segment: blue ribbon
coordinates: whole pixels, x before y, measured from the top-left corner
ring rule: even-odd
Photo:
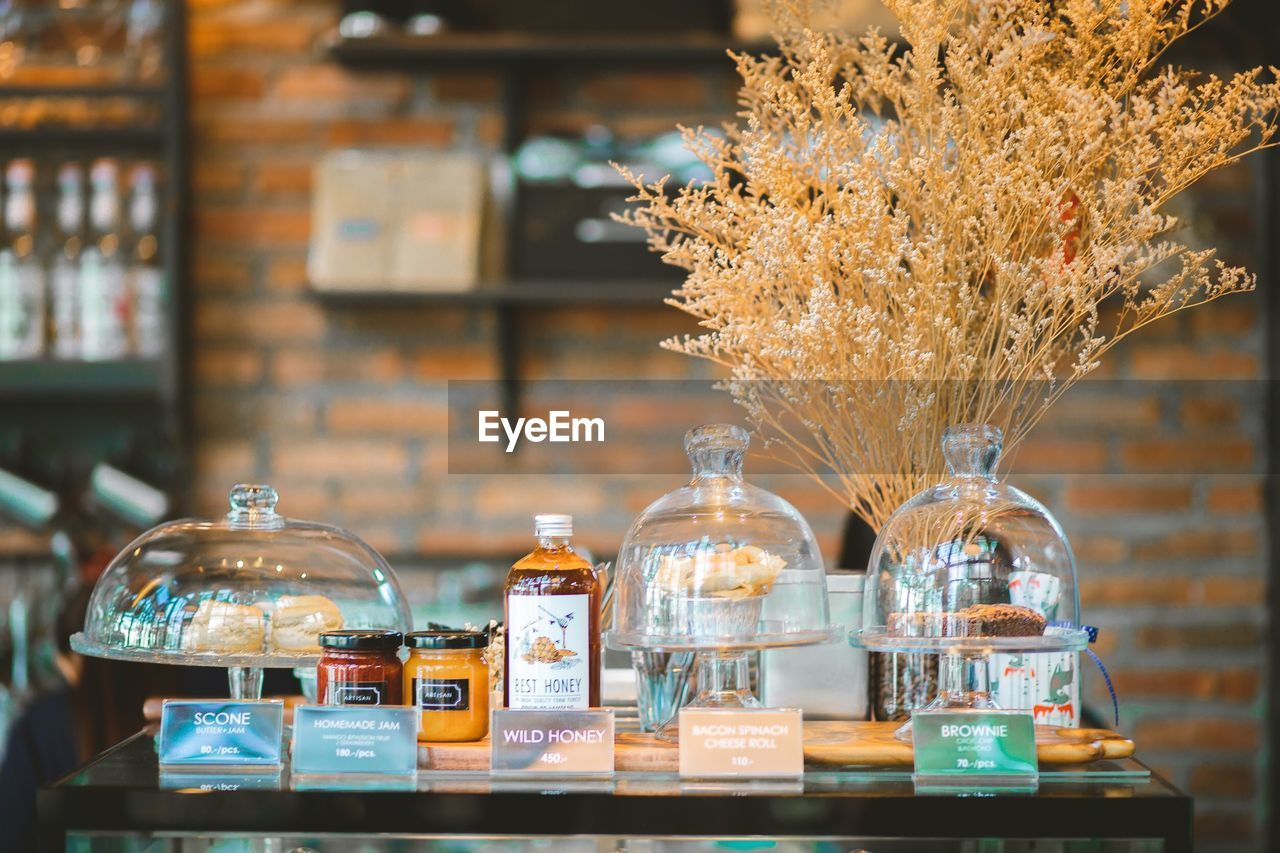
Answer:
[[[1099,656],[1092,649],[1086,648],[1085,651],[1098,667],[1108,688],[1113,707],[1114,726],[1120,727],[1118,697],[1112,681],[1106,668]],[[1082,625],[1077,628],[1087,633],[1089,645],[1097,642],[1099,630],[1096,626]],[[1050,622],[1050,626],[1057,627],[1074,628],[1078,627],[1066,622]]]
[[[1107,670],[1100,658],[1092,649],[1085,649],[1086,653],[1091,657],[1098,667],[1108,688],[1113,705],[1114,725],[1118,728],[1120,724],[1119,717],[1118,698],[1111,679]]]

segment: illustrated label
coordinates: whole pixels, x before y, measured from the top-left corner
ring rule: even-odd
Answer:
[[[292,769],[295,774],[324,774],[353,773],[405,775],[415,773],[417,765],[417,725],[419,717],[417,709],[403,706],[300,706],[295,709],[292,760]]]
[[[538,596],[512,595],[508,597],[508,706],[512,709],[585,709],[589,708],[590,650],[590,596],[585,594]]]
[[[416,678],[412,680],[413,694],[416,698],[417,706],[423,710],[465,711],[470,709],[470,679],[420,679]]]
[[[686,709],[679,713],[679,775],[700,778],[733,777],[787,777],[803,775],[803,739],[802,714],[799,709]]]
[[[163,706],[159,739],[159,764],[164,765],[237,765],[244,766],[277,765],[281,763],[283,716],[283,702],[276,700],[253,702],[211,702],[168,700]]]
[[[1078,679],[1080,656],[1078,652],[1058,652],[1054,653],[993,653],[989,660],[990,690],[993,698],[1002,709],[1030,711],[1037,724],[1064,727],[1080,727],[1080,688]]]
[[[497,774],[510,773],[545,775],[612,774],[614,767],[614,717],[611,709],[592,709],[583,711],[541,711],[495,710],[492,716],[492,771]]]
[[[1038,772],[1033,717],[1030,713],[1011,711],[921,711],[912,715],[912,725],[915,768],[918,779],[932,785],[945,784],[948,779],[967,783],[988,776],[998,785],[1005,782],[1019,786],[1035,783]]]
[[[325,704],[342,706],[347,705],[353,705],[374,706],[383,704],[386,687],[385,681],[333,681],[328,683]]]

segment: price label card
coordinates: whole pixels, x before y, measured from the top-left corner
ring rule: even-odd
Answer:
[[[249,766],[277,765],[281,763],[284,702],[277,700],[250,702],[222,702],[167,700],[163,706],[159,739],[159,764],[164,765],[216,765]]]
[[[735,777],[795,777],[803,775],[803,737],[802,714],[799,709],[715,709],[685,708],[679,714],[679,771],[681,776],[700,778]]]
[[[300,706],[295,709],[292,751],[292,773],[297,774],[315,774],[324,775],[346,773],[406,775],[417,773],[417,729],[420,711],[412,706],[342,706]]]
[[[912,717],[914,758],[917,783],[929,787],[1027,788],[1035,786],[1039,777],[1033,718],[1029,713],[1013,711],[938,711],[916,712]]]
[[[562,775],[599,775],[612,774],[614,770],[614,718],[612,710],[603,709],[541,711],[504,709],[494,711],[492,717],[492,770],[493,774]]]

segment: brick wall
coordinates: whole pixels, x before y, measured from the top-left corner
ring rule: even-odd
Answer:
[[[635,513],[678,481],[672,477],[448,476],[445,447],[447,379],[495,377],[492,315],[463,308],[363,310],[324,307],[306,296],[304,271],[311,163],[334,146],[495,147],[501,131],[496,79],[482,75],[350,74],[326,62],[315,43],[332,24],[335,4],[326,0],[191,0],[195,229],[193,404],[196,424],[194,496],[200,512],[221,512],[229,484],[253,476],[277,485],[287,514],[347,525],[388,553],[510,553],[526,545],[530,513],[553,506],[577,514],[586,542],[608,554]],[[1106,375],[1135,381],[1094,395],[1075,391],[1018,459],[1018,482],[1058,512],[1079,556],[1087,620],[1103,628],[1101,649],[1122,696],[1122,727],[1137,737],[1146,758],[1197,798],[1197,823],[1204,849],[1250,849],[1263,815],[1263,654],[1266,533],[1260,509],[1263,411],[1248,383],[1174,385],[1140,380],[1258,378],[1264,335],[1260,297],[1246,295],[1185,315],[1141,335],[1110,360]],[[531,311],[524,318],[528,376],[560,378],[677,378],[709,375],[699,364],[658,350],[658,339],[693,328],[673,309]],[[535,129],[580,127],[604,117],[623,134],[665,130],[675,122],[716,121],[731,113],[731,86],[724,76],[624,74],[546,80],[535,85]],[[1223,244],[1233,260],[1255,263],[1249,167],[1215,178],[1202,194],[1194,220],[1205,241]],[[806,511],[829,554],[834,554],[844,513],[802,478],[778,476],[767,483]],[[1086,693],[1101,704],[1101,680],[1090,674]]]

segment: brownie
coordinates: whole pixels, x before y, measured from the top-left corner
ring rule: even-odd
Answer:
[[[1038,636],[1043,634],[1046,626],[1046,618],[1031,608],[1009,604],[976,604],[962,610],[955,615],[967,624],[967,634],[971,636]]]
[[[891,613],[887,627],[890,633],[906,636],[931,637],[1037,636],[1044,634],[1046,619],[1034,609],[1010,604],[977,604],[953,613],[935,612]]]

